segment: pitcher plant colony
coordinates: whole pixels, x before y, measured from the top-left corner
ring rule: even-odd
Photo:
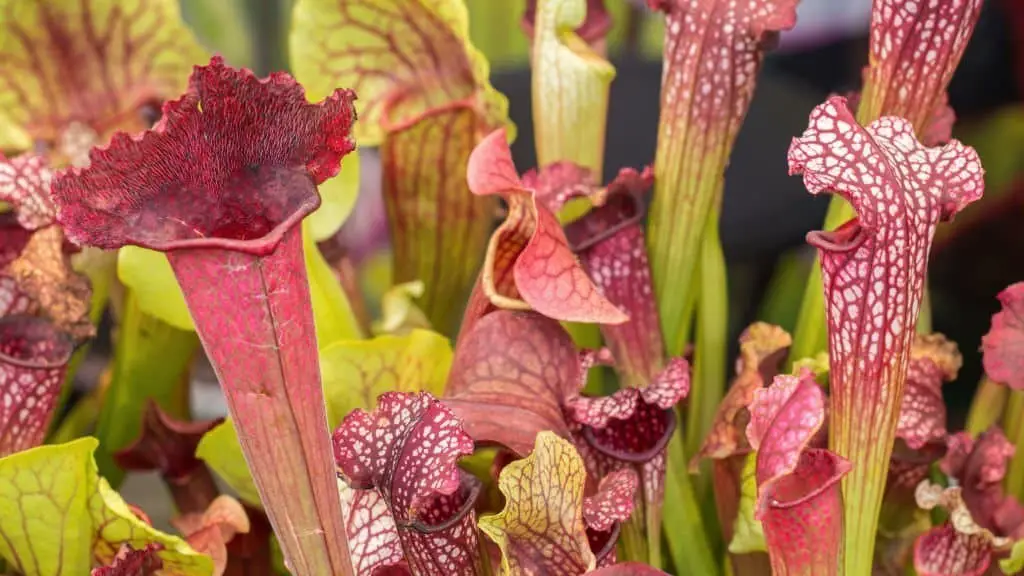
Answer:
[[[530,0],[521,25],[531,44],[533,131],[538,167],[515,165],[509,145],[516,137],[506,97],[491,85],[489,62],[469,39],[469,14],[463,0],[294,0],[287,69],[262,78],[201,46],[180,16],[177,0],[0,0],[0,574],[24,576],[416,575],[922,575],[1017,574],[1024,566],[1024,455],[1014,451],[1024,426],[1024,283],[1008,286],[982,343],[985,373],[965,431],[949,431],[942,387],[956,379],[962,360],[957,344],[931,331],[926,300],[929,255],[935,231],[982,197],[986,179],[977,152],[954,139],[946,90],[979,16],[982,0],[873,0],[868,61],[859,93],[832,96],[815,107],[788,150],[788,169],[811,193],[832,195],[827,221],[806,239],[818,252],[793,332],[759,321],[741,332],[735,374],[727,375],[726,269],[719,233],[725,171],[767,53],[796,22],[797,0],[648,0],[665,24],[657,150],[648,165],[621,167],[604,181],[608,93],[617,71],[607,58],[611,0]],[[358,149],[377,149],[390,243],[390,279],[375,322],[350,261],[321,249],[347,219],[360,189]],[[128,472],[156,472],[174,503],[169,527],[117,493]],[[189,394],[196,359],[209,361],[227,403],[226,419],[192,420]],[[113,343],[108,365],[84,397],[71,395],[71,383],[100,335]]]

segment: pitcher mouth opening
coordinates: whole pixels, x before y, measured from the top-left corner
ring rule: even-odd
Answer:
[[[641,464],[648,462],[665,450],[672,437],[677,424],[675,409],[667,409],[661,411],[663,429],[661,434],[656,441],[641,451],[627,451],[608,446],[595,434],[595,430],[589,426],[583,427],[582,432],[583,437],[590,446],[599,453],[607,457],[620,461]]]
[[[304,169],[273,166],[250,165],[239,168],[224,182],[218,183],[215,189],[180,189],[143,202],[136,212],[121,216],[125,226],[130,228],[126,243],[163,252],[203,248],[231,250],[261,256],[273,252],[286,234],[320,206],[320,198],[312,178]]]
[[[801,455],[797,471],[779,479],[772,488],[772,493],[769,499],[762,503],[762,507],[770,507],[774,509],[790,509],[806,504],[838,483],[850,470],[852,466],[849,462],[823,449],[812,449]],[[799,466],[803,466],[802,471]]]
[[[429,535],[447,530],[461,521],[474,509],[482,489],[482,485],[479,480],[467,472],[460,470],[460,486],[453,495],[439,496],[443,498],[453,498],[461,500],[461,504],[456,507],[448,518],[438,523],[433,523],[420,519],[416,519],[410,522],[395,522],[398,527]]]
[[[868,231],[863,225],[862,227],[859,217],[855,217],[832,231],[815,230],[807,233],[806,238],[807,242],[814,247],[831,252],[848,252],[857,249],[869,238]]]

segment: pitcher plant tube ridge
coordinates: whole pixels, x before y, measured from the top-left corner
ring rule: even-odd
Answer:
[[[829,333],[830,383],[830,449],[852,463],[853,468],[844,481],[844,557],[848,574],[867,574],[872,556],[885,476],[896,433],[913,338],[922,297],[931,243],[936,226],[981,197],[984,186],[982,166],[974,150],[954,141],[940,148],[927,148],[919,143],[908,120],[886,116],[863,128],[856,122],[843,97],[831,97],[812,112],[806,132],[793,140],[789,153],[790,174],[803,174],[804,184],[811,193],[832,192],[852,203],[858,215],[833,232],[809,232],[808,241],[820,251]]]
[[[92,150],[90,167],[65,172],[53,187],[60,221],[73,241],[109,249],[131,244],[166,252],[204,347],[221,381],[245,456],[288,564],[298,573],[352,573],[333,470],[316,343],[299,223],[320,204],[315,185],[338,173],[340,159],[355,148],[350,132],[354,120],[353,93],[340,88],[318,105],[308,103],[301,85],[282,72],[261,80],[248,71],[231,69],[217,56],[208,65],[195,68],[188,91],[179,99],[165,104],[161,121],[151,130],[134,137],[119,132],[107,147]]]

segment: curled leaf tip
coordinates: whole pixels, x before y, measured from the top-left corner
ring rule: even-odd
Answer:
[[[1024,282],[1019,282],[1008,287],[997,295],[1002,306],[1001,311],[993,315],[989,332],[982,338],[983,363],[987,376],[1016,390],[1024,390]]]
[[[641,405],[649,406],[653,410],[666,410],[673,407],[686,397],[690,389],[690,373],[689,364],[684,358],[672,358],[667,366],[651,384],[643,388],[628,388],[620,390],[609,396],[599,397],[580,397],[568,402],[568,409],[572,413],[574,422],[602,430],[614,421],[630,420],[638,412],[644,411]]]
[[[348,415],[334,433],[335,456],[339,471],[354,489],[375,489],[392,513],[407,560],[417,573],[430,574],[456,573],[472,574],[481,561],[472,508],[479,493],[479,481],[459,471],[456,460],[473,452],[474,442],[450,409],[428,393],[404,393],[389,392],[381,395],[373,414],[358,409]]]
[[[537,434],[535,448],[528,457],[508,464],[501,473],[499,488],[506,498],[505,508],[498,515],[481,517],[479,528],[498,545],[502,552],[502,570],[508,574],[544,574],[572,576],[595,569],[596,560],[588,542],[583,516],[583,495],[586,473],[582,459],[571,443],[550,432]]]
[[[754,400],[756,392],[769,384],[778,372],[779,366],[791,342],[791,336],[780,327],[759,321],[745,329],[740,338],[740,354],[736,365],[737,376],[717,409],[710,430],[699,451],[690,464],[691,470],[696,471],[701,458],[710,458],[718,460],[745,453],[750,449],[746,434],[746,426],[749,419],[749,406]]]
[[[584,499],[583,508],[583,517],[587,527],[593,530],[604,532],[612,528],[614,524],[627,520],[633,512],[635,493],[638,487],[639,479],[634,470],[627,468],[622,468],[607,475],[601,479],[595,494]]]
[[[914,546],[914,566],[920,575],[949,576],[962,574],[977,575],[985,574],[996,551],[1006,549],[1011,543],[1010,539],[996,534],[978,523],[965,501],[960,487],[945,488],[925,480],[918,485],[915,494],[918,505],[927,511],[940,506],[949,513],[948,521],[918,537]]]
[[[605,0],[587,0],[578,3],[584,8],[585,14],[573,13],[572,21],[565,26],[574,28],[576,34],[584,41],[592,45],[603,39],[612,27],[612,19],[605,5]],[[521,26],[525,34],[532,39],[536,27],[537,5],[540,0],[528,0],[521,21]]]
[[[314,185],[338,173],[341,157],[355,148],[349,133],[354,119],[353,92],[339,89],[318,105],[308,103],[303,88],[285,73],[276,73],[260,80],[249,71],[229,68],[217,56],[206,66],[197,66],[190,79],[190,89],[180,99],[164,104],[164,118],[156,128],[137,137],[118,132],[107,147],[93,149],[89,168],[69,170],[56,179],[52,190],[59,208],[58,218],[73,241],[110,249],[130,244],[163,251],[191,247],[243,247],[260,256],[274,250],[285,230],[320,205]]]
[[[826,450],[808,448],[825,419],[824,392],[807,372],[799,376],[778,375],[770,387],[756,391],[750,408],[751,418],[747,431],[749,442],[756,452],[757,507],[754,518],[761,520],[773,569],[779,573],[835,574],[842,536],[842,498],[838,482],[852,469],[848,461]]]
[[[752,447],[758,454],[758,483],[761,493],[762,509],[769,500],[770,486],[780,478],[791,473],[796,469],[800,457],[824,423],[825,417],[824,392],[807,374],[798,377],[785,375],[777,376],[770,387],[757,390],[749,409],[751,416],[747,431],[747,437]]]
[[[203,436],[222,422],[222,419],[207,421],[181,421],[168,414],[154,401],[150,400],[147,404],[142,420],[142,428],[133,443],[113,455],[119,466],[125,469],[142,471],[159,470],[163,475],[173,478],[181,478],[186,476],[201,463],[194,455]]]
[[[459,457],[473,453],[473,440],[462,430],[462,424],[448,408],[428,393],[414,393],[406,394],[390,392],[381,395],[373,415],[360,409],[349,414],[334,433],[335,456],[339,469],[354,486],[364,488],[375,487],[382,490],[401,514],[400,521],[407,521],[421,503],[435,494],[452,494],[461,485],[455,462]]]
[[[577,350],[568,333],[555,321],[535,313],[498,310],[482,317],[462,339],[456,349],[445,393],[445,403],[464,421],[467,430],[476,441],[498,443],[521,455],[529,454],[538,433],[547,430],[566,438],[571,436],[570,426],[565,417],[563,407],[578,394],[581,380],[581,364]],[[506,422],[516,422],[516,426],[508,426]]]
[[[478,195],[501,195],[509,205],[508,216],[491,237],[481,275],[481,287],[494,306],[512,309],[532,309],[552,318],[563,321],[620,324],[628,319],[627,315],[607,300],[593,283],[570,250],[564,233],[555,216],[538,201],[536,190],[525,188],[517,174],[503,130],[499,129],[483,139],[470,155],[467,177],[471,191]]]
[[[863,238],[860,229],[883,232],[890,227],[903,225],[907,216],[913,214],[926,223],[920,233],[930,235],[936,222],[950,219],[967,205],[981,197],[984,186],[982,168],[976,152],[955,140],[940,148],[925,148],[917,139],[909,122],[897,117],[884,117],[865,127],[859,126],[847,106],[845,97],[833,96],[812,111],[808,128],[801,137],[794,139],[789,151],[790,174],[803,174],[805,187],[814,195],[824,191],[839,194],[852,203],[857,212],[855,228],[846,227],[833,233],[811,233],[808,239],[816,246],[837,251],[854,249]]]

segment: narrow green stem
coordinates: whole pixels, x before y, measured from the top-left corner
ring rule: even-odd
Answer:
[[[322,349],[328,345],[343,340],[360,339],[364,337],[362,328],[345,291],[314,241],[308,219],[302,223],[302,238],[305,262],[308,276],[310,293],[313,306],[318,348]]]
[[[114,348],[114,366],[110,385],[105,395],[96,431],[101,446],[95,457],[100,471],[115,489],[124,478],[124,473],[114,463],[113,454],[130,443],[139,433],[146,402],[151,397],[168,413],[180,418],[187,418],[188,412],[187,397],[181,388],[189,385],[187,375],[190,364],[199,345],[199,339],[194,332],[177,329],[142,311],[132,290],[126,290],[122,320]]]
[[[722,179],[704,172],[717,163],[710,160],[687,162],[683,153],[681,157],[666,159],[664,168],[656,162],[655,171],[656,188],[650,212],[647,237],[653,278],[667,354],[671,357],[681,355],[689,339],[698,286],[695,280],[704,232],[713,200],[721,189]],[[689,190],[678,189],[677,182],[685,182],[689,180],[697,182],[681,185]]]
[[[903,376],[898,374],[900,363],[897,359],[891,373],[880,374],[879,381],[888,383],[879,393],[870,393],[867,387],[875,383],[856,381],[839,383],[834,378],[830,396],[829,448],[855,465],[843,481],[844,517],[842,574],[849,576],[868,576],[872,574],[873,555],[882,500],[904,388]],[[847,367],[834,364],[833,369],[839,374]]]
[[[699,502],[687,471],[687,460],[682,437],[678,433],[669,444],[665,482],[665,493],[663,511],[663,529],[674,569],[672,573],[681,576],[718,576],[721,572],[721,568],[716,558],[721,556],[721,546],[714,546],[710,540],[711,534],[706,530]],[[653,566],[665,567],[659,562]]]
[[[1008,426],[1006,432],[1009,441],[1015,446],[1024,446],[1024,392],[1015,390],[1010,392],[1006,415],[1008,421],[1013,427]],[[1010,461],[1009,468],[1004,481],[1005,488],[1009,494],[1014,496],[1019,500],[1024,499],[1024,449],[1018,449]]]
[[[686,423],[686,454],[696,454],[711,425],[725,390],[728,319],[728,305],[726,267],[719,237],[718,217],[720,212],[715,208],[710,214],[703,238],[699,271],[699,289],[696,313],[696,340],[694,370],[688,405],[689,411]]]
[[[1003,430],[1009,438],[1016,438],[1021,427],[1023,419],[1024,400],[1021,392],[1011,391],[1008,396],[1005,410],[1003,414],[1002,421]]]
[[[828,350],[828,336],[826,327],[824,295],[820,262],[820,257],[816,257],[805,286],[804,296],[793,332],[793,341],[789,354],[788,365],[791,366],[794,361],[814,356]],[[825,230],[833,230],[856,215],[851,205],[839,196],[833,196],[829,206],[824,225]]]
[[[985,377],[979,384],[967,416],[964,430],[974,437],[988,429],[993,425],[1000,423],[1004,415],[1009,392],[1007,387]]]
[[[649,563],[648,541],[646,541],[644,528],[641,524],[643,515],[635,513],[630,519],[620,525],[619,544],[619,555],[618,560],[624,562],[634,562]]]
[[[785,252],[779,259],[767,288],[757,316],[759,320],[779,326],[792,334],[801,306],[801,302],[814,259],[801,247]]]
[[[47,440],[47,444],[62,444],[86,436],[99,415],[101,406],[100,396],[94,393],[80,399],[70,410]]]
[[[928,286],[927,278],[926,278],[920,311],[916,328],[917,333],[922,334],[929,334],[933,332],[932,317],[932,309],[930,293]]]
[[[573,323],[565,322],[561,324],[570,335],[578,348],[597,349],[601,347],[603,342],[599,326],[595,324]],[[585,392],[597,395],[604,395],[611,392],[606,386],[605,371],[598,366],[588,371]]]

